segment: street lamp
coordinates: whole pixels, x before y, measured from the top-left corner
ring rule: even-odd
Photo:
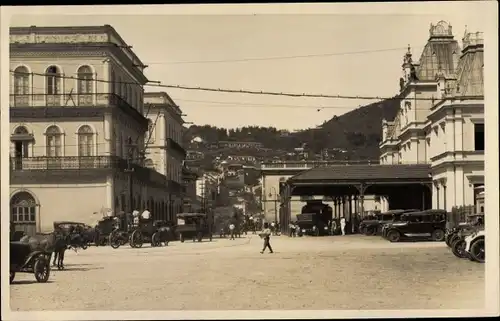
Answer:
[[[274,201],[274,208],[275,220],[276,224],[278,222],[277,215],[277,204],[279,195],[275,187],[271,187],[271,191],[274,190],[274,196],[275,194]],[[273,196],[272,193],[270,193],[268,195],[270,199]]]

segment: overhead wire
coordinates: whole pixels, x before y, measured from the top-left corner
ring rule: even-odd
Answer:
[[[256,61],[281,60],[307,58],[328,57],[339,56],[352,55],[387,52],[402,50],[407,50],[407,47],[400,47],[394,48],[371,49],[355,51],[327,53],[311,54],[282,56],[260,57],[238,58],[231,59],[209,60],[181,61],[165,61],[147,62],[143,62],[144,65],[170,65],[193,64],[218,63],[243,62]],[[102,44],[85,44],[82,48],[90,47],[91,48],[104,48],[108,46]],[[81,63],[75,63],[67,62],[64,60],[56,60],[53,62],[62,62],[67,65],[81,65]],[[30,62],[30,64],[47,64],[43,62]],[[109,45],[113,45],[117,47],[122,47],[114,43],[104,43]],[[414,48],[424,48],[424,44],[423,46],[411,47]]]
[[[158,83],[143,85],[145,86],[152,87],[178,89],[212,92],[227,93],[241,94],[262,95],[279,96],[303,98],[329,98],[334,99],[369,100],[404,100],[405,98],[395,95],[391,97],[372,96],[354,95],[347,95],[315,94],[265,91],[228,89],[221,88],[199,87],[179,85],[169,85]],[[35,75],[47,77],[48,76],[62,79],[66,79],[86,81],[92,81],[104,83],[139,85],[136,83],[119,81],[115,81],[93,78],[81,78],[73,76],[66,76],[59,74],[36,73],[22,72],[16,72],[10,69],[10,73],[15,74]],[[423,101],[434,101],[438,99],[434,97],[411,97],[412,101],[418,100]],[[484,99],[478,95],[477,97],[467,97],[471,100],[478,99]]]

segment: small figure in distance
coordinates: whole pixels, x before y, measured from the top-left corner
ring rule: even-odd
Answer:
[[[230,240],[234,240],[235,239],[235,235],[234,230],[235,230],[235,226],[232,222],[229,226],[230,234]]]
[[[273,253],[273,250],[270,244],[271,229],[270,231],[269,226],[269,225],[266,221],[266,223],[264,223],[264,227],[263,231],[259,234],[260,237],[264,239],[264,245],[262,251],[259,253],[263,254],[267,247],[269,249],[270,253]]]

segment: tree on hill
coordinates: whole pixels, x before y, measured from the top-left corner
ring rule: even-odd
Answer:
[[[265,148],[292,151],[296,148],[305,146],[314,153],[319,153],[324,149],[332,148],[343,149],[349,152],[344,157],[351,159],[379,159],[379,145],[382,129],[382,119],[394,119],[400,106],[400,100],[396,97],[357,108],[340,116],[334,116],[320,126],[285,135],[279,129],[272,127],[250,126],[233,129],[220,128],[208,125],[200,126],[193,125],[187,131],[185,138],[188,142],[197,135],[210,143],[226,140],[233,141],[253,141],[262,143]]]

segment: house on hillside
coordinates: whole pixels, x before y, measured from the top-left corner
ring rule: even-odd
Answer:
[[[441,21],[435,25],[431,25],[429,38],[418,63],[413,61],[410,48],[404,57],[403,66],[404,75],[401,79],[401,108],[393,121],[383,120],[383,136],[380,145],[380,160],[382,164],[421,163],[429,163],[433,184],[432,198],[433,208],[450,210],[455,206],[475,204],[477,198],[476,187],[484,184],[484,125],[483,34],[479,32],[474,33],[466,32],[462,40],[463,49],[453,37],[451,24]]]

